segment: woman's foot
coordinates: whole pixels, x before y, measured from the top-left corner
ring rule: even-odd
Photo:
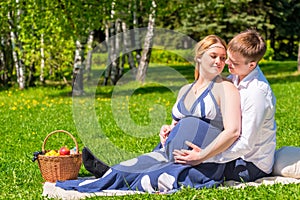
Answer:
[[[92,174],[97,178],[99,178],[103,176],[107,170],[111,168],[110,167],[101,161],[92,154],[90,150],[86,147],[84,147],[82,151],[82,158],[84,166],[88,172],[89,171]]]

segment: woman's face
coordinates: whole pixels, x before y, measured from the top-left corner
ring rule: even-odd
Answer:
[[[223,70],[225,65],[226,55],[226,51],[224,47],[221,43],[218,43],[211,45],[198,61],[199,63],[200,61],[200,67],[199,72],[204,75],[204,74],[208,75],[209,74],[213,75],[217,75],[221,73]]]

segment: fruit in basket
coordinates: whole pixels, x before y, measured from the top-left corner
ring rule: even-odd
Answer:
[[[68,147],[64,146],[60,148],[59,153],[61,155],[70,155],[70,149]]]
[[[54,150],[52,150],[48,151],[45,155],[46,156],[59,156],[59,153],[58,152]]]

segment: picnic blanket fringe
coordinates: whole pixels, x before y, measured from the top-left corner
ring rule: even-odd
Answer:
[[[126,191],[122,190],[103,190],[102,192],[90,193],[83,193],[73,190],[65,190],[59,187],[55,187],[55,183],[45,182],[43,187],[43,191],[42,196],[45,196],[49,198],[53,198],[65,200],[77,200],[95,196],[119,196],[137,194],[144,194],[144,192],[129,190]],[[275,176],[271,176],[273,177],[266,177],[259,179],[254,182],[243,183],[234,181],[227,181],[223,184],[224,185],[219,187],[219,189],[236,188],[242,188],[250,186],[254,186],[256,187],[261,185],[284,184],[298,184],[300,183],[300,179],[291,178],[287,177]]]

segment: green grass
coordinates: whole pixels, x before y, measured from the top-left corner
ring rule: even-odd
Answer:
[[[80,150],[87,143],[91,144],[104,140],[102,137],[94,138],[93,143],[88,139],[94,130],[78,131],[76,124],[80,120],[89,122],[88,116],[82,115],[80,119],[74,120],[73,100],[70,95],[71,87],[39,87],[21,91],[17,89],[0,90],[0,137],[1,141],[0,162],[0,199],[42,199],[42,186],[43,181],[36,162],[31,161],[33,152],[41,149],[44,140],[48,133],[58,129],[63,129],[72,133],[77,139]],[[172,106],[176,98],[176,92],[180,86],[180,81],[176,82],[176,77],[161,75],[172,84],[168,85],[153,83],[149,83],[132,90],[132,94],[126,92],[132,85],[121,87],[119,93],[113,97],[117,103],[113,105],[123,113],[128,112],[132,130],[139,127],[138,131],[130,133],[121,128],[124,124],[118,124],[116,118],[113,114],[111,103],[111,96],[116,90],[111,86],[97,88],[95,100],[95,108],[97,119],[105,138],[119,150],[132,155],[148,152],[156,145],[159,140],[157,134],[161,124],[171,122],[170,114]],[[277,134],[277,148],[284,146],[300,146],[300,102],[300,74],[296,72],[297,68],[297,62],[271,62],[260,64],[270,83],[277,99],[277,108],[276,117],[278,129]],[[119,199],[240,199],[299,199],[300,184],[281,185],[277,184],[272,186],[250,187],[243,189],[205,189],[201,190],[185,189],[175,194],[169,195],[137,195],[122,197],[113,197]],[[74,147],[73,141],[64,134],[55,134],[47,140],[46,149],[56,149],[63,145]],[[188,65],[173,65],[172,67],[191,82],[193,78],[193,67]],[[104,160],[114,156],[115,152],[109,152],[108,149],[103,148],[96,153]],[[82,166],[79,176],[86,176],[90,174]],[[89,97],[87,93],[87,97],[77,98],[78,102],[83,102]],[[163,116],[157,122],[151,114]],[[94,109],[89,104],[86,109]],[[160,110],[164,107],[164,111],[157,111],[158,105]],[[161,66],[156,69],[161,71]],[[126,103],[128,97],[128,108]]]

